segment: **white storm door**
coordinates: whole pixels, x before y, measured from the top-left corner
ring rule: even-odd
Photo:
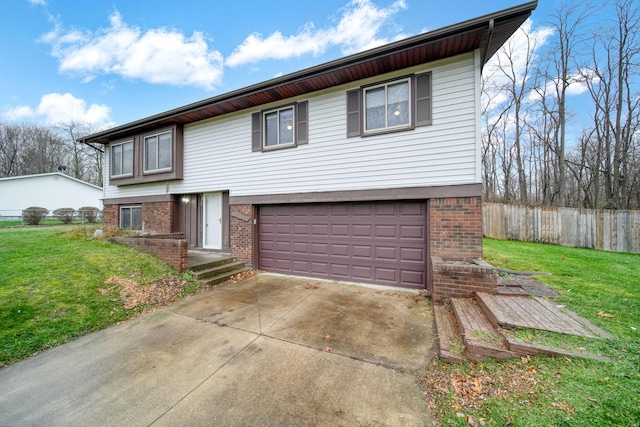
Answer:
[[[203,195],[203,247],[209,249],[222,249],[222,193],[210,193]]]

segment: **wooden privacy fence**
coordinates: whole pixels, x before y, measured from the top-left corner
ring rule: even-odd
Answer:
[[[486,237],[501,239],[554,244],[573,247],[590,248],[608,251],[640,253],[640,211],[622,210],[603,210],[511,205],[491,203],[483,203],[483,232]]]

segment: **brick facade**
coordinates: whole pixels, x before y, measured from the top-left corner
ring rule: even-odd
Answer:
[[[431,256],[438,256],[446,260],[468,261],[482,257],[482,202],[481,197],[463,197],[459,198],[430,199],[429,203],[430,225],[430,235],[431,245],[430,250]]]
[[[142,215],[143,231],[153,233],[164,234],[171,233],[174,220],[173,216],[175,211],[174,206],[175,202],[148,202],[142,204]]]
[[[247,266],[252,267],[254,259],[254,210],[253,205],[246,204],[244,205],[230,205],[230,245],[232,255]]]
[[[141,215],[142,215],[143,231],[154,234],[166,234],[174,232],[173,225],[175,220],[174,216],[176,211],[176,202],[147,202],[141,204],[142,208]],[[103,224],[106,229],[114,229],[119,227],[120,221],[120,205],[114,204],[105,204],[103,211]]]
[[[119,224],[119,205],[109,204],[105,204],[103,210],[103,224],[106,229],[114,229],[118,228]]]
[[[152,237],[114,237],[109,240],[130,246],[136,249],[153,255],[171,265],[180,272],[186,271],[188,264],[188,242],[181,236],[156,236]]]
[[[482,259],[482,202],[481,197],[463,197],[457,198],[430,199],[429,203],[431,271],[431,296],[434,303],[441,303],[448,298],[469,297],[475,292],[482,292],[495,293],[497,289],[497,276],[493,269],[471,263],[472,259]]]
[[[474,264],[451,261],[447,262],[438,257],[432,257],[432,270],[433,274],[432,279],[433,284],[431,292],[431,298],[434,303],[439,304],[450,298],[464,298],[472,296],[476,292],[496,293],[497,289],[497,274],[494,268]]]

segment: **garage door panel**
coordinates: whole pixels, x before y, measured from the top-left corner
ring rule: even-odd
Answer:
[[[398,236],[402,239],[413,239],[421,241],[425,241],[425,228],[420,226],[401,225],[399,228],[400,235]]]
[[[418,288],[425,288],[427,265],[426,258],[427,248],[426,205],[422,202],[364,202],[350,203],[289,205],[259,207],[259,252],[260,268],[271,271],[381,284]]]
[[[331,249],[331,256],[334,257],[348,257],[350,256],[349,249],[349,245],[347,244],[332,244],[330,245]]]
[[[369,245],[352,245],[352,257],[357,258],[365,259],[369,259],[369,260],[373,258],[373,246]]]
[[[329,254],[329,244],[327,243],[311,243],[311,254],[313,255],[328,256]]]
[[[398,225],[375,225],[375,238],[392,239],[398,239]]]
[[[426,261],[426,250],[421,248],[400,248],[400,253],[401,257],[399,258],[403,261],[407,261],[409,262],[413,261],[417,262],[421,262],[421,263]]]

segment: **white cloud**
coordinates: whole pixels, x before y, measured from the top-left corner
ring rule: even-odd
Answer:
[[[29,3],[33,5],[39,5],[46,6],[46,1],[44,0],[28,0]]]
[[[307,23],[297,34],[285,36],[279,30],[266,37],[258,33],[250,34],[229,56],[224,63],[228,66],[235,67],[270,59],[284,59],[309,54],[317,55],[323,53],[329,46],[339,46],[345,55],[382,45],[391,41],[378,35],[384,26],[388,24],[392,16],[401,10],[406,8],[405,0],[397,0],[387,8],[379,8],[369,0],[353,0],[341,10],[342,14],[340,18],[333,26],[323,29],[317,29],[313,23]],[[405,36],[395,35],[394,40]]]
[[[91,124],[98,128],[110,127],[114,125],[110,118],[111,108],[105,105],[92,104],[88,106],[85,100],[76,97],[69,93],[50,93],[42,96],[39,104],[35,109],[28,106],[20,106],[7,110],[3,115],[7,120],[14,121],[29,119],[39,118],[43,119],[46,124],[53,125],[64,122],[76,121]]]
[[[189,37],[174,29],[161,28],[145,30],[125,24],[117,11],[110,18],[110,27],[92,32],[64,31],[57,22],[54,29],[42,37],[41,41],[52,45],[52,55],[59,60],[59,71],[80,77],[86,82],[102,74],[116,74],[125,78],[141,80],[156,84],[166,84],[178,86],[193,86],[211,90],[220,82],[223,74],[222,65],[222,55],[217,51],[210,49],[203,33],[195,32]]]
[[[20,106],[6,110],[3,115],[6,120],[11,121],[18,121],[30,118],[34,116],[34,111],[30,107],[26,106]]]

